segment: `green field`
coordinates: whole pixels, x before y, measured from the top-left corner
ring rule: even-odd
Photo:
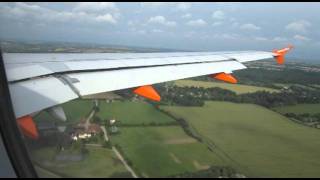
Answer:
[[[248,104],[239,104],[224,102],[206,102],[205,107],[183,107],[163,106],[162,108],[178,117],[182,117],[190,123],[206,141],[212,144],[216,147],[216,151],[221,151],[228,155],[230,160],[229,164],[245,175],[251,177],[320,177],[320,156],[319,152],[320,146],[320,132],[318,129],[302,126],[289,120],[285,117],[277,113],[256,105]]]
[[[305,114],[303,113],[315,114],[320,113],[320,104],[299,104],[297,105],[285,106],[274,108],[277,111],[284,114],[285,113]]]
[[[59,120],[54,119],[49,113],[45,111],[42,111],[34,117],[36,122],[45,121],[54,121],[59,123],[60,124],[68,124],[80,121],[83,117],[84,118],[89,115],[93,107],[93,100],[89,100],[78,99],[65,103],[61,105],[63,108],[67,118],[67,122],[63,122]]]
[[[124,152],[124,153],[130,160],[133,164],[133,168],[137,171],[144,177],[162,177],[170,175],[173,175],[185,172],[195,171],[208,168],[209,165],[224,165],[223,161],[213,153],[208,150],[205,145],[198,142],[194,139],[186,135],[180,127],[169,127],[139,127],[121,128],[121,134],[112,137],[113,143],[120,145]]]
[[[46,148],[42,148],[38,150],[32,152],[32,158],[39,164],[44,168],[54,173],[58,173],[60,175],[68,177],[108,177],[119,176],[132,177],[127,171],[121,162],[115,155],[112,150],[104,148],[96,147],[88,147],[89,154],[83,161],[77,162],[59,162],[54,160],[55,151],[55,147],[48,147]],[[44,174],[41,170],[40,173]]]
[[[79,121],[82,118],[84,118],[89,115],[94,105],[92,100],[77,99],[63,104],[62,107],[63,107],[69,122]]]
[[[198,81],[190,80],[179,80],[174,83],[178,86],[182,87],[187,86],[191,86],[207,88],[219,87],[220,88],[229,90],[233,91],[238,94],[249,93],[257,92],[258,91],[276,92],[280,92],[278,90],[270,88],[264,87],[252,86],[248,85],[232,84],[227,83],[211,82]]]
[[[153,122],[154,123],[167,123],[174,122],[174,120],[168,116],[160,112],[154,108],[154,107],[147,103],[142,101],[137,101],[133,102],[129,101],[121,102],[123,101],[116,101],[111,103],[107,103],[104,101],[100,101],[100,110],[97,114],[97,116],[101,117],[103,119],[109,119],[114,118],[118,121],[121,121],[122,124],[143,124],[141,123],[149,124]]]

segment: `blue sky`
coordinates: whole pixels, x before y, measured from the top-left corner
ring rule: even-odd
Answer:
[[[85,3],[0,3],[0,39],[9,39],[39,40],[83,42],[151,47],[157,47],[177,49],[209,51],[226,50],[270,50],[292,44],[296,47],[290,55],[294,57],[317,59],[320,54],[320,3],[190,3],[113,3],[109,2]]]

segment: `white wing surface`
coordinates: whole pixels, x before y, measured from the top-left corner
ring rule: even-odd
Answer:
[[[55,106],[86,95],[137,87],[158,83],[193,77],[221,73],[225,73],[229,74],[236,70],[245,69],[243,62],[276,58],[280,64],[283,60],[283,56],[291,47],[272,52],[256,51],[220,52],[193,52],[161,53],[92,53],[88,54],[80,53],[66,53],[62,54],[50,53],[41,53],[37,54],[29,53],[7,53],[3,54],[12,102],[14,107],[15,114],[17,118],[51,107]]]

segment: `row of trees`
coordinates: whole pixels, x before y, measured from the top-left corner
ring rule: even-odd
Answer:
[[[320,124],[320,113],[314,114],[305,113],[303,114],[287,113],[283,114],[287,117],[295,119],[303,123],[309,123]]]
[[[191,87],[180,87],[172,85],[171,86],[165,85],[158,85],[157,88],[160,93],[162,97],[162,103],[174,105],[193,106],[200,106],[204,105],[204,101],[208,100],[223,101],[228,101],[238,103],[251,103],[260,105],[268,108],[273,107],[284,105],[292,105],[302,103],[320,103],[320,91],[305,88],[297,86],[292,86],[287,90],[282,91],[278,93],[272,93],[265,91],[260,91],[253,93],[240,94],[238,95],[234,92],[229,90],[223,89],[217,87],[213,88]]]
[[[250,68],[242,71],[236,71],[232,74],[239,80],[239,82],[250,85],[255,85],[267,87],[278,88],[278,87],[273,85],[276,83],[289,84],[297,84],[306,85],[315,84],[319,84],[320,80],[320,72],[307,72],[302,70],[285,68],[280,71],[278,70],[273,70],[261,68],[258,69],[254,68]],[[208,81],[217,81],[207,76],[202,76],[200,77],[196,77],[192,78],[193,80]]]

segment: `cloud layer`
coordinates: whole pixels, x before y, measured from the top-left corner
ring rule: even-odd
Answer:
[[[281,3],[281,5],[274,3],[197,3],[172,2],[126,3],[97,2],[62,3],[2,3],[0,7],[0,39],[12,38],[21,39],[78,41],[135,45],[142,46],[162,47],[178,49],[205,50],[264,49],[281,46],[291,43],[296,44],[301,49],[306,51],[313,48],[320,48],[320,34],[318,30],[320,26],[320,3]]]

